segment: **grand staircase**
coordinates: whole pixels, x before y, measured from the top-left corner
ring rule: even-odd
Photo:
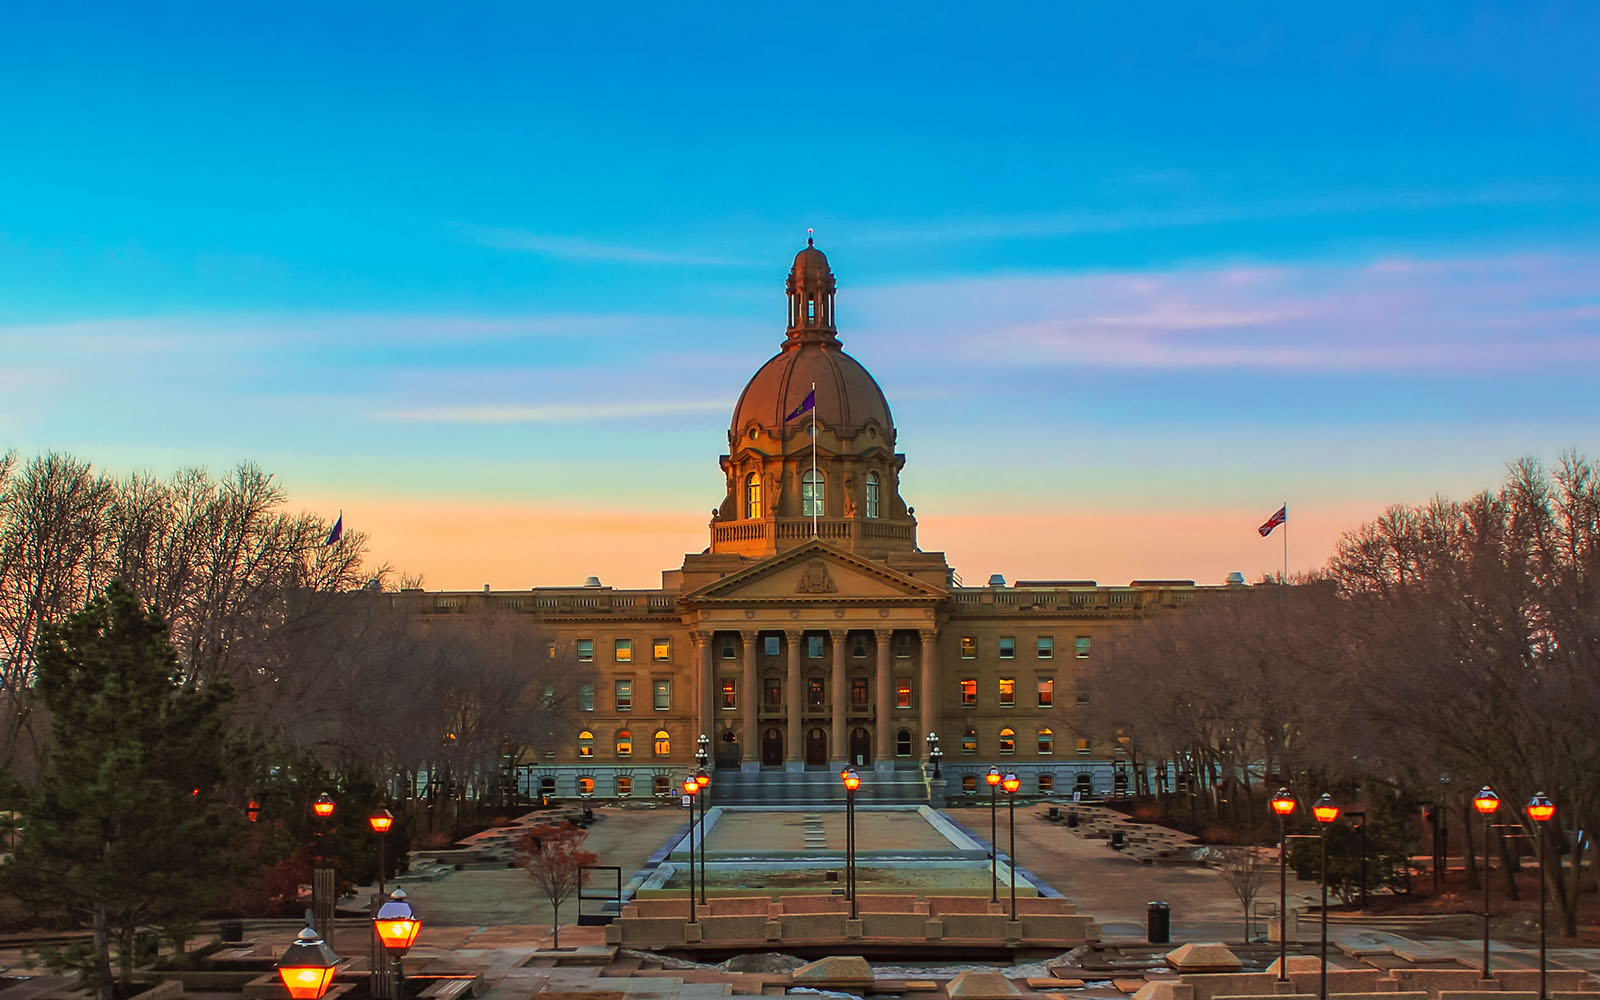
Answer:
[[[749,773],[725,767],[716,769],[712,777],[710,806],[844,805],[847,795],[836,770],[786,771],[774,768]],[[881,771],[865,768],[858,770],[863,782],[855,795],[857,807],[929,805],[929,789],[920,769]]]

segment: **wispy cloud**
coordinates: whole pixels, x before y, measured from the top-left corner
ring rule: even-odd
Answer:
[[[571,261],[590,261],[661,265],[723,267],[743,267],[752,265],[751,261],[675,249],[661,250],[624,244],[601,242],[583,238],[540,233],[518,229],[462,225],[455,226],[458,233],[467,242],[490,248],[531,253]]]
[[[442,406],[382,411],[371,414],[375,419],[411,423],[472,424],[507,424],[580,423],[651,418],[727,410],[729,404],[725,399],[695,401],[657,401],[633,403],[586,403],[537,405],[531,406],[509,405],[502,406],[486,405]]]

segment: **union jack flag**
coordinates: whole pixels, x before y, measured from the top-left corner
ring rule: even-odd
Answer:
[[[1286,523],[1287,517],[1285,504],[1264,523],[1258,529],[1259,534],[1263,537],[1267,536],[1278,526]]]

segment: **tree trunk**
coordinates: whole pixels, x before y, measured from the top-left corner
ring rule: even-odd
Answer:
[[[553,937],[552,950],[559,950],[559,929],[560,925],[559,916],[559,900],[552,898],[552,933]]]
[[[1506,885],[1507,898],[1512,901],[1519,900],[1516,879],[1516,875],[1520,869],[1521,852],[1517,842],[1503,835],[1499,838],[1499,852],[1502,863],[1502,870]]]
[[[93,910],[93,961],[97,980],[96,989],[97,1000],[113,1000],[113,981],[109,953],[109,936],[105,907],[103,903],[95,903]]]

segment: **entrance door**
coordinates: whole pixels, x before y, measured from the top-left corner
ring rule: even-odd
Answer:
[[[784,759],[784,754],[782,733],[776,728],[767,728],[764,732],[762,737],[761,760],[762,765],[775,767],[782,766]]]
[[[857,766],[871,764],[871,741],[869,732],[863,728],[857,727],[852,730],[850,736],[850,759]]]
[[[736,732],[728,728],[722,732],[714,750],[714,766],[719,767],[727,767],[738,768],[740,761],[740,748],[738,744]]]
[[[806,733],[805,748],[805,760],[808,765],[823,766],[828,765],[828,752],[826,732],[820,728],[812,728]]]

